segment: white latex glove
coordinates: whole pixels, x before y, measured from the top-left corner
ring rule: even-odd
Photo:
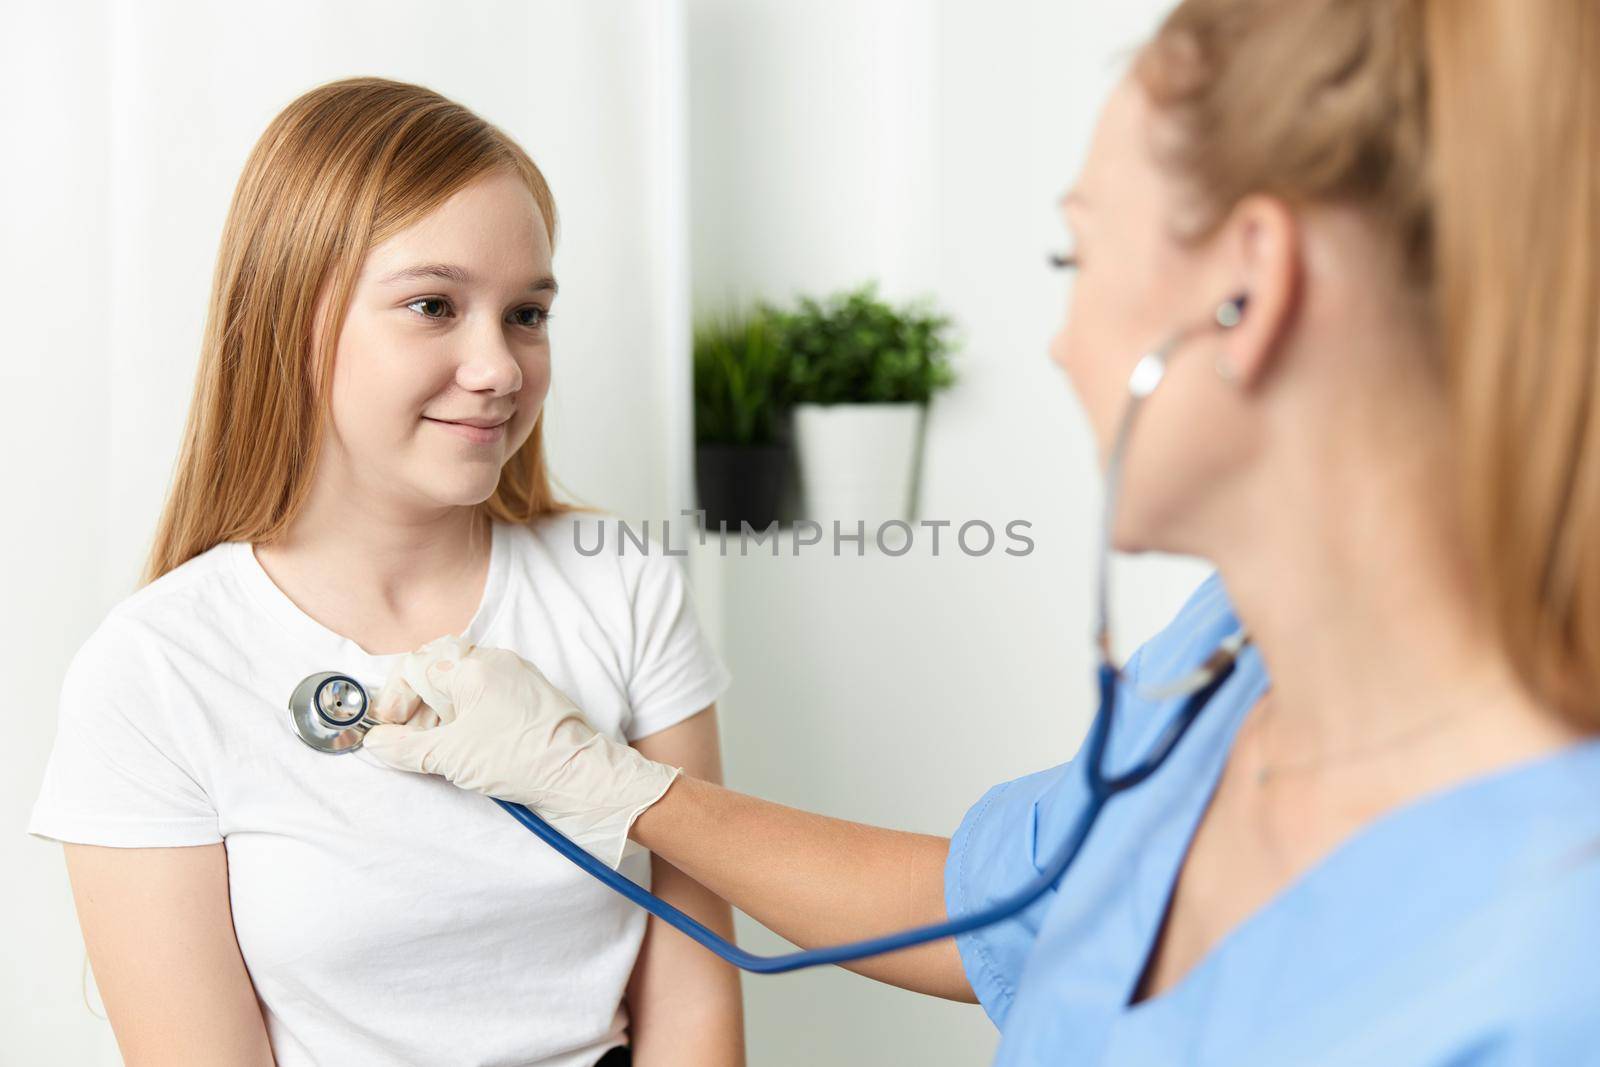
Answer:
[[[380,692],[374,716],[392,724],[371,727],[362,747],[389,767],[443,776],[459,787],[529,806],[567,837],[614,868],[619,865],[633,821],[665,793],[681,769],[651,761],[626,744],[597,733],[583,717],[582,712],[533,665],[509,650],[472,646],[453,636],[440,638],[405,656]]]

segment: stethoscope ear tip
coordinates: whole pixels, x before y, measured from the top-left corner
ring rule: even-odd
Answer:
[[[1248,301],[1248,294],[1241,292],[1219,305],[1215,313],[1215,318],[1218,325],[1224,328],[1230,328],[1237,325],[1241,320]]]

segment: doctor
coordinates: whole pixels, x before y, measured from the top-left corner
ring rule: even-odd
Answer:
[[[1108,454],[1134,363],[1164,338],[1185,337],[1132,436],[1114,546],[1208,557],[1218,571],[1126,669],[1142,685],[1183,676],[1242,624],[1252,636],[1235,671],[1164,766],[1139,788],[1113,799],[1057,890],[1002,925],[851,966],[868,977],[941,997],[980,1001],[1003,1033],[999,1063],[1431,1064],[1600,1063],[1600,472],[1600,15],[1590,0],[1187,0],[1169,17],[1105,108],[1081,177],[1061,203],[1077,274],[1068,321],[1051,344]],[[1031,878],[1087,802],[1082,768],[1070,763],[991,788],[948,840],[836,821],[755,799],[679,774],[595,733],[533,665],[482,647],[461,655],[413,654],[365,745],[387,763],[530,805],[589,848],[613,854],[627,835],[800,946],[848,940],[976,910]],[[1113,769],[1141,754],[1182,703],[1141,701],[1127,687],[1109,752]],[[1005,708],[961,709],[969,728],[1004,727]],[[1239,293],[1248,298],[1237,325],[1216,326],[1214,312]]]

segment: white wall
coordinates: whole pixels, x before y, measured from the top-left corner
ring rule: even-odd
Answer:
[[[82,950],[59,851],[22,835],[54,726],[56,697],[68,658],[104,609],[102,545],[113,523],[104,502],[109,495],[106,360],[111,272],[107,266],[108,196],[107,31],[97,5],[49,12],[37,6],[5,8],[6,33],[0,36],[0,78],[13,107],[0,152],[0,284],[25,309],[0,331],[0,380],[7,415],[0,423],[0,463],[4,472],[4,575],[0,603],[0,668],[8,682],[7,734],[13,769],[0,781],[0,862],[6,963],[0,976],[0,1062],[118,1063],[109,1031],[89,1012],[81,998]]]
[[[190,394],[220,226],[247,151],[272,115],[300,92],[333,78],[375,73],[430,85],[500,124],[535,156],[555,191],[563,224],[555,262],[562,286],[548,424],[552,464],[573,494],[628,516],[661,515],[687,494],[686,263],[679,7],[659,0],[587,4],[498,0],[457,5],[403,0],[215,4],[194,0],[42,4],[5,1],[0,46],[0,90],[9,104],[0,153],[0,261],[7,314],[0,338],[6,417],[0,424],[6,520],[0,535],[6,558],[0,668],[8,680],[11,772],[0,789],[4,966],[0,970],[0,1063],[119,1063],[108,1027],[85,1008],[80,995],[81,946],[58,848],[22,833],[53,733],[60,678],[70,656],[111,604],[133,589],[171,471]]]

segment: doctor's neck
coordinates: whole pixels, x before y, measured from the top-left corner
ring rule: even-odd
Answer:
[[[1535,702],[1518,682],[1492,628],[1478,608],[1460,522],[1452,502],[1455,449],[1446,402],[1415,335],[1385,327],[1382,317],[1345,314],[1344,321],[1373,323],[1296,341],[1299,370],[1286,369],[1272,401],[1278,408],[1263,415],[1264,441],[1253,470],[1234,485],[1225,503],[1210,512],[1203,554],[1217,564],[1236,611],[1250,632],[1272,680],[1273,731],[1285,740],[1280,757],[1295,758],[1348,750],[1434,720],[1458,762],[1488,766],[1544,751],[1575,736],[1573,724]]]

